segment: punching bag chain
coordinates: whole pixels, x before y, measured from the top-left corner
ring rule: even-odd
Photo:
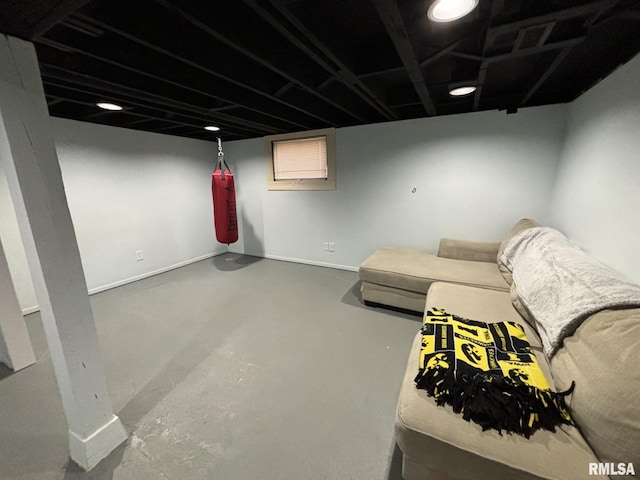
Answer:
[[[225,166],[224,155],[222,147],[222,142],[220,137],[217,138],[218,144],[218,164],[220,164],[221,170],[221,179],[224,180],[225,178]]]

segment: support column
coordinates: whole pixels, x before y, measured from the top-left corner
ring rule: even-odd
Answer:
[[[108,394],[95,326],[77,242],[68,206],[54,142],[50,129],[49,117],[34,46],[30,43],[0,34],[0,154],[19,221],[50,352],[68,423],[71,459],[87,470],[91,469],[126,439],[126,433],[118,417],[114,415]]]
[[[15,372],[35,363],[35,357],[30,339],[11,277],[5,253],[0,238],[0,304],[2,308],[0,312],[0,362],[4,363]]]

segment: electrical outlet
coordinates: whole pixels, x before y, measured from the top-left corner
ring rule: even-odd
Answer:
[[[136,261],[142,261],[144,258],[143,254],[143,250],[139,250],[135,252],[136,257]]]
[[[331,252],[335,252],[335,243],[331,242],[329,244],[329,251]]]
[[[329,251],[329,244],[328,242],[324,242],[323,245],[323,251]]]

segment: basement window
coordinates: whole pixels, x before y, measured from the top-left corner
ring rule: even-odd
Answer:
[[[264,138],[267,157],[267,182],[269,190],[336,190],[336,178],[335,129],[325,129],[268,136]]]

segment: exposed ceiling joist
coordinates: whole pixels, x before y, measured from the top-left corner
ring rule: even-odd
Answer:
[[[110,52],[108,58],[103,54],[94,53],[90,47],[92,42],[88,39],[84,39],[72,48],[75,53],[82,55],[82,61],[78,63],[76,58],[48,51],[48,55],[55,58],[55,62],[67,68],[89,76],[109,79],[140,90],[154,91],[158,93],[164,91],[166,96],[184,97],[193,93],[201,100],[191,100],[196,104],[208,104],[228,100],[273,119],[293,125],[297,128],[305,129],[314,128],[313,117],[298,109],[290,108],[287,114],[286,106],[282,105],[278,108],[269,99],[266,94],[257,95],[232,83],[219,83],[215,89],[211,88],[212,83],[184,65],[171,65],[169,60],[163,62],[164,69],[160,71],[154,67],[153,53],[148,51],[143,56],[144,49],[138,48],[139,53],[135,53],[135,44],[120,44]],[[110,44],[118,43],[112,38]],[[65,47],[68,45],[57,42]]]
[[[186,75],[195,80],[202,77],[202,84],[208,83],[210,89],[227,98],[233,98],[234,103],[241,105],[249,103],[252,107],[261,109],[265,112],[278,110],[274,105],[268,105],[270,101],[276,102],[286,109],[293,109],[309,117],[307,121],[313,121],[331,124],[335,124],[336,119],[331,119],[326,115],[318,114],[305,107],[286,101],[260,89],[259,85],[251,85],[244,81],[236,80],[240,62],[220,59],[220,54],[209,55],[205,59],[206,51],[196,52],[172,40],[174,36],[162,31],[152,39],[142,38],[140,31],[134,24],[127,24],[127,19],[113,14],[109,18],[98,21],[86,16],[80,16],[84,20],[96,24],[113,34],[109,41],[112,47],[97,56],[107,61],[112,58],[137,57],[142,55],[133,55],[129,52],[147,50],[168,58],[163,62],[168,66],[172,62],[182,64],[172,69],[164,69],[167,76],[180,77]],[[298,128],[309,128],[302,117],[299,117]],[[128,63],[151,62],[148,54],[137,62]],[[247,69],[243,78],[251,78],[251,72]],[[162,65],[163,60],[159,58],[154,63]],[[143,69],[150,72],[154,67],[148,66]],[[180,80],[180,83],[189,85],[188,81]],[[198,61],[191,58],[195,55],[199,56]],[[203,74],[213,78],[204,79]],[[83,52],[87,52],[86,43]],[[91,43],[91,39],[86,40]]]
[[[489,56],[484,61],[488,63],[494,63],[512,60],[528,56],[535,55],[555,50],[563,50],[578,44],[584,41],[585,37],[579,37],[575,38],[571,38],[564,40],[543,45],[528,48],[524,48],[516,51],[498,55]]]
[[[554,21],[543,24],[521,29],[519,31],[515,41],[512,47],[512,53],[515,53],[526,48],[532,48],[530,47],[523,46],[526,40],[532,33],[535,34],[541,30],[541,34],[538,36],[535,47],[539,47],[543,46],[557,23],[558,22]]]
[[[52,28],[59,22],[76,11],[90,0],[65,0],[58,3],[59,4],[35,25],[31,34],[30,39],[35,40]]]
[[[581,17],[593,14],[609,8],[615,4],[618,0],[599,0],[601,1],[589,2],[569,8],[549,13],[499,25],[490,28],[488,33],[487,42],[489,46],[493,45],[494,40],[500,35],[511,32],[516,32],[534,26]]]
[[[569,53],[572,46],[567,46],[559,53],[551,64],[546,68],[544,72],[533,84],[527,91],[518,105],[521,107],[525,106],[530,99],[538,90],[541,86],[558,67],[564,59]]]
[[[436,115],[436,110],[429,92],[412,44],[403,21],[401,13],[395,0],[373,0],[377,10],[384,24],[387,31],[393,42],[412,83],[418,95],[427,114],[430,116]]]
[[[443,48],[438,50],[437,52],[419,62],[419,66],[423,68],[432,63],[449,54],[460,44],[461,40],[456,40]]]
[[[235,32],[228,30],[221,32],[224,22],[218,22],[214,27],[205,23],[183,9],[176,6],[167,0],[154,0],[208,35],[218,41],[222,42],[241,54],[260,64],[289,81],[292,85],[296,85],[323,101],[360,121],[365,122],[371,119],[360,105],[355,105],[349,99],[333,97],[333,95],[321,91],[315,87],[312,76],[306,75],[306,71],[301,69],[276,52],[258,54],[254,52],[241,39],[245,36],[240,32]]]
[[[480,103],[487,71],[489,64],[486,60],[487,51],[492,42],[492,26],[494,19],[503,7],[503,0],[490,0],[490,5],[488,18],[486,22],[486,30],[482,44],[482,62],[480,66],[475,90],[473,100],[473,111],[478,111],[480,107]]]
[[[397,119],[395,115],[375,93],[355,75],[353,71],[339,58],[315,35],[298,20],[287,8],[286,3],[281,0],[270,0],[271,9],[267,9],[255,0],[244,0],[246,4],[257,12],[279,32],[321,66],[331,75],[345,85],[382,115],[387,120]],[[277,18],[274,14],[274,10],[281,17]],[[298,32],[291,30],[292,25]]]
[[[226,114],[196,107],[190,104],[181,103],[163,96],[150,93],[144,91],[121,86],[101,79],[75,75],[70,71],[66,71],[58,67],[50,66],[45,64],[42,71],[44,81],[46,86],[58,87],[84,94],[92,95],[96,98],[111,101],[116,103],[145,108],[149,107],[167,112],[178,112],[183,115],[201,119],[203,123],[216,123],[236,129],[252,132],[268,134],[275,133],[282,133],[285,129],[275,127]]]
[[[11,1],[5,0],[0,3],[0,32],[20,38],[32,41],[45,33],[69,15],[83,6],[91,0],[15,0]]]
[[[426,17],[428,3],[400,0],[201,0],[0,0],[0,32],[28,40],[34,38],[50,112],[54,116],[200,139],[216,138],[202,128],[211,124],[219,126],[225,139],[252,138],[270,134],[330,127],[338,127],[484,110],[520,108],[571,101],[640,51],[640,0],[482,0],[470,14],[450,24],[435,24]],[[464,82],[477,86],[474,94],[453,98],[448,90]],[[102,100],[123,105],[122,112],[99,112],[94,104]]]

